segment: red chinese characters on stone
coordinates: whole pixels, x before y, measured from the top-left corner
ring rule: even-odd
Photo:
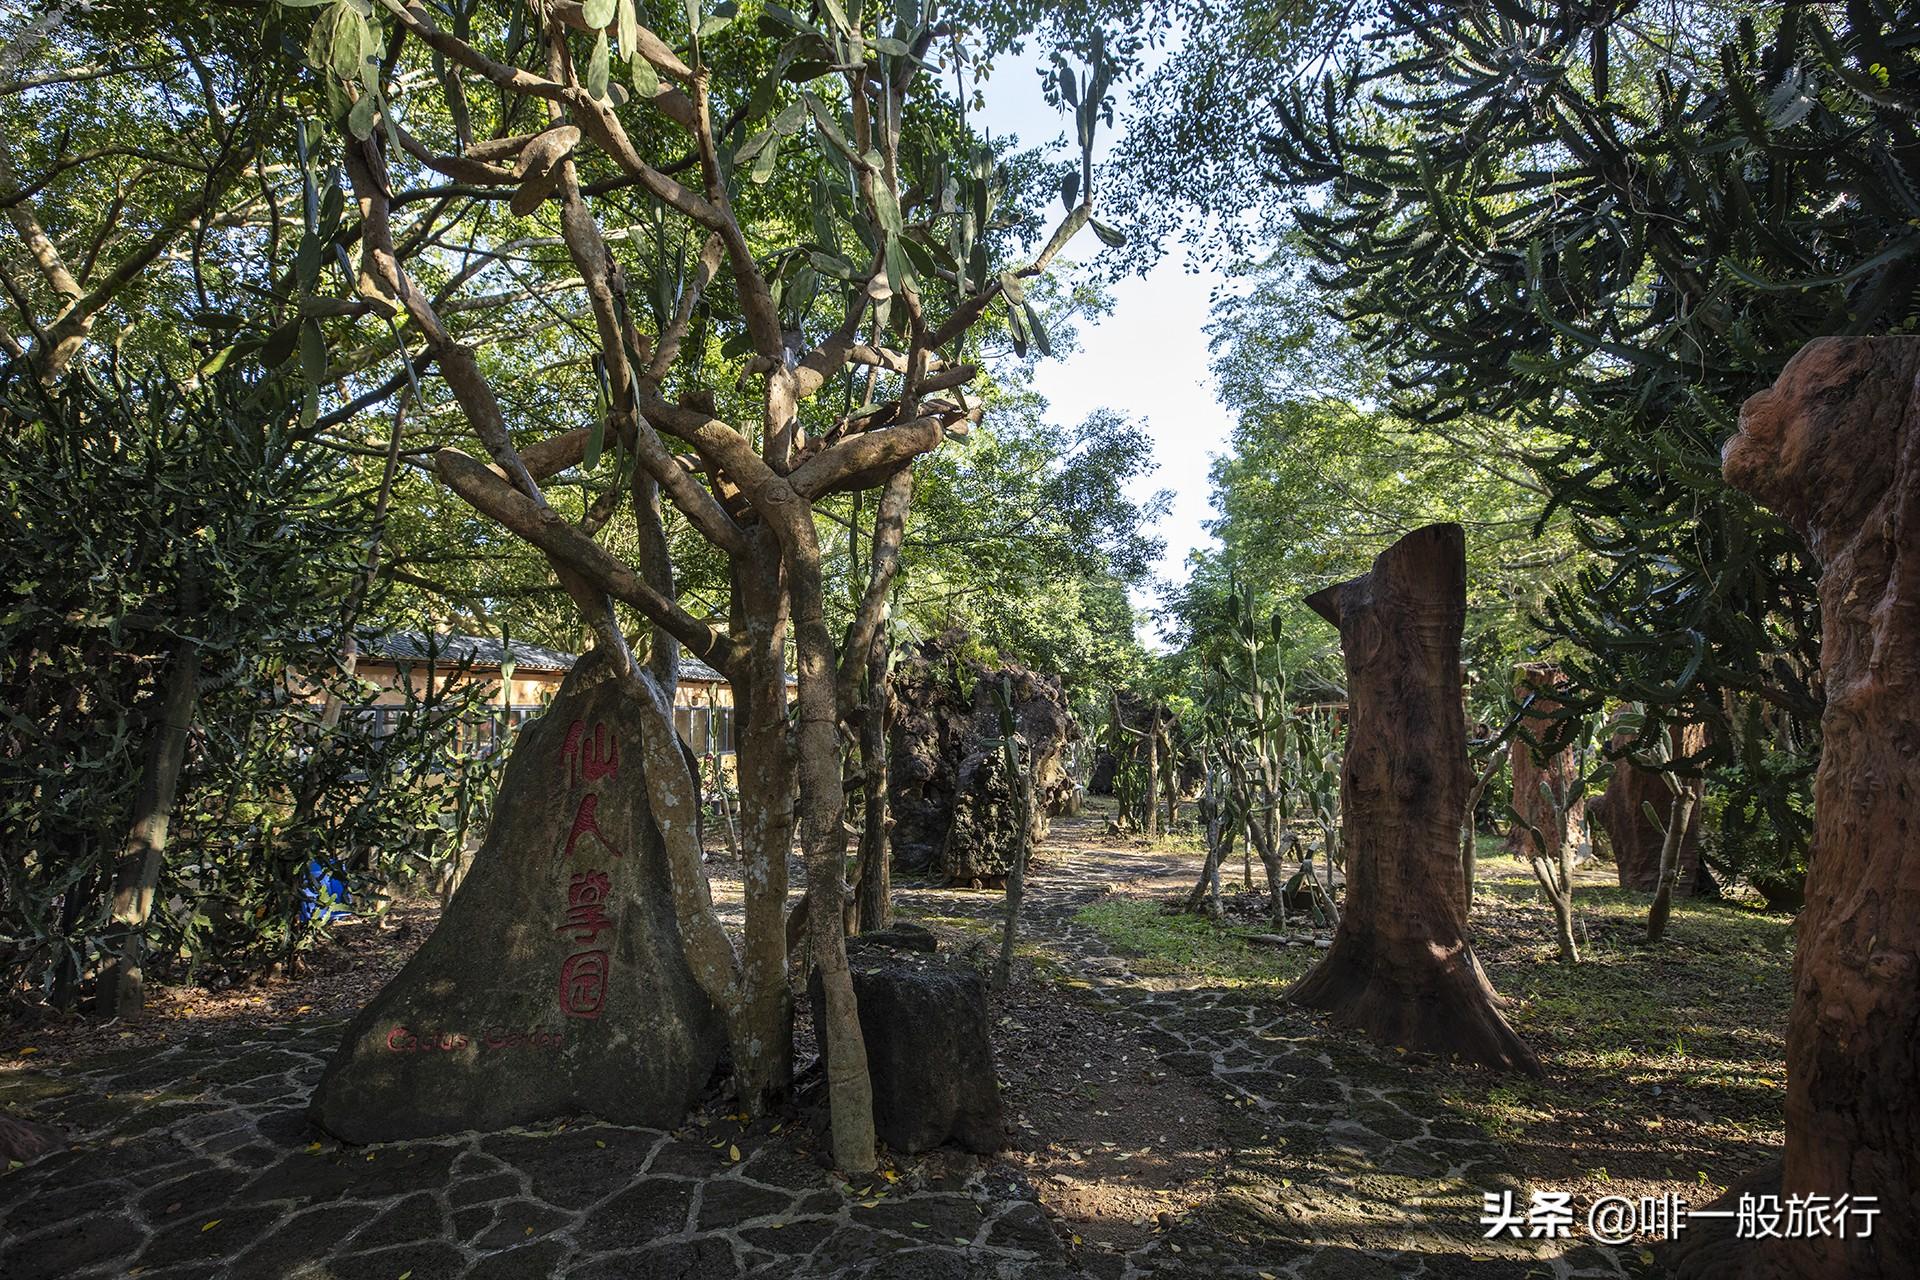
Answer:
[[[602,777],[616,777],[619,757],[617,738],[604,722],[596,722],[589,733],[585,722],[576,720],[570,727],[562,750],[562,766],[569,787],[598,782]]]
[[[609,951],[594,946],[601,934],[615,928],[608,911],[613,892],[608,871],[590,868],[571,873],[564,916],[553,932],[590,948],[568,955],[561,966],[556,992],[561,1013],[570,1018],[593,1019],[600,1017],[607,998],[610,975]],[[604,779],[617,778],[619,742],[607,723],[576,720],[570,725],[562,749],[561,769],[567,795],[588,788],[579,798],[561,856],[562,862],[570,862],[589,835],[616,859],[625,856],[600,827],[598,819],[599,793],[590,788]]]
[[[603,948],[577,953],[568,957],[562,966],[558,986],[558,997],[561,1012],[569,1017],[588,1019],[598,1018],[604,1005],[609,965],[608,954]]]
[[[594,837],[617,858],[623,857],[622,853],[611,841],[599,827],[597,819],[598,794],[590,793],[583,797],[579,805],[563,850],[563,860],[571,860],[582,836],[589,835]]]
[[[590,871],[573,874],[568,891],[568,906],[564,922],[556,928],[555,933],[570,933],[575,942],[594,942],[601,931],[612,928],[612,923],[604,909],[610,893],[609,875],[605,872]]]

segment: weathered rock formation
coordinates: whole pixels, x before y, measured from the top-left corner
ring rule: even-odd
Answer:
[[[971,966],[948,964],[915,948],[862,946],[849,954],[872,1085],[875,1132],[892,1152],[912,1154],[951,1142],[974,1153],[990,1153],[1005,1145],[1004,1117],[992,1057],[986,985]],[[824,1009],[817,971],[809,989],[817,1026]]]
[[[1539,849],[1528,823],[1551,842],[1554,825],[1561,821],[1541,787],[1544,782],[1558,797],[1568,797],[1578,780],[1579,763],[1571,746],[1561,747],[1542,764],[1536,757],[1534,742],[1550,742],[1558,726],[1553,717],[1565,705],[1552,695],[1565,685],[1564,673],[1549,663],[1523,664],[1515,668],[1514,697],[1517,705],[1533,697],[1521,726],[1535,741],[1517,732],[1511,744],[1512,806],[1519,818],[1510,825],[1507,844],[1509,852],[1523,859],[1535,856],[1553,856],[1552,848]],[[1567,808],[1561,838],[1576,847],[1584,838],[1587,804],[1583,795]]]
[[[1001,727],[991,688],[1003,679],[1011,679],[1016,726],[1032,764],[1031,840],[1044,839],[1050,818],[1071,803],[1074,785],[1065,767],[1065,748],[1080,735],[1059,680],[1010,663],[993,668],[958,654],[965,637],[953,631],[926,642],[904,657],[892,676],[894,707],[889,734],[889,806],[894,816],[893,855],[903,870],[936,872],[954,884],[1003,878],[1011,864],[1018,831],[1013,778],[1008,778],[998,743]]]
[[[1497,1067],[1539,1071],[1538,1061],[1495,1008],[1495,996],[1465,936],[1467,903],[1457,847],[1470,789],[1460,685],[1460,645],[1465,612],[1464,534],[1459,524],[1446,523],[1414,530],[1381,554],[1368,574],[1309,596],[1306,603],[1338,627],[1349,684],[1349,727],[1342,777],[1342,838],[1348,877],[1344,906],[1332,946],[1288,997],[1386,1043]]]
[[[492,829],[434,932],[409,963],[356,1017],[314,1094],[309,1113],[322,1129],[349,1142],[366,1142],[511,1126],[581,1112],[624,1124],[675,1125],[707,1084],[726,1044],[722,1019],[691,976],[681,948],[664,850],[651,820],[632,717],[641,713],[591,655],[575,667],[548,710],[521,731],[500,790]]]
[[[1670,820],[1675,796],[1660,773],[1641,768],[1624,758],[1617,762],[1610,783],[1590,808],[1591,815],[1605,832],[1621,887],[1646,892],[1657,890],[1664,835],[1645,811],[1650,803],[1663,822]],[[1679,873],[1674,892],[1681,896],[1718,894],[1718,885],[1700,857],[1702,806],[1694,805],[1677,854]],[[1677,729],[1681,754],[1693,755],[1705,747],[1705,726],[1689,725]],[[1615,739],[1616,748],[1625,744],[1621,739]]]
[[[1724,476],[1796,527],[1821,566],[1823,746],[1815,784],[1815,826],[1804,910],[1799,915],[1793,1002],[1787,1029],[1786,1143],[1778,1191],[1785,1196],[1875,1197],[1880,1211],[1869,1235],[1852,1218],[1847,1232],[1728,1243],[1721,1234],[1687,1232],[1669,1260],[1677,1273],[1867,1280],[1911,1275],[1920,1250],[1920,1106],[1915,1106],[1915,1081],[1920,1079],[1920,337],[1816,339],[1789,361],[1772,388],[1749,398],[1723,454]]]

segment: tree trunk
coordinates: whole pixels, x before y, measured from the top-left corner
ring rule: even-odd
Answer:
[[[1674,795],[1660,857],[1658,888],[1649,913],[1646,939],[1649,944],[1661,942],[1670,915],[1672,902],[1681,873],[1679,850],[1685,832],[1689,830],[1695,804],[1695,796],[1692,782],[1685,782]]]
[[[1369,574],[1313,594],[1306,603],[1339,627],[1350,697],[1349,729],[1342,781],[1342,844],[1346,853],[1347,895],[1332,947],[1289,997],[1386,1043],[1501,1068],[1539,1072],[1539,1062],[1495,1008],[1495,996],[1465,937],[1466,905],[1458,859],[1459,824],[1469,789],[1465,723],[1459,696],[1460,643],[1465,611],[1464,535],[1457,524],[1437,524],[1407,534],[1377,558]]]
[[[1476,874],[1476,814],[1483,795],[1506,761],[1504,757],[1497,753],[1476,780],[1469,794],[1465,810],[1460,841],[1460,866],[1467,908],[1470,912],[1474,895]]]
[[[1647,893],[1659,888],[1664,837],[1661,826],[1648,817],[1644,809],[1649,802],[1661,813],[1670,808],[1674,795],[1661,774],[1621,757],[1606,789],[1593,806],[1593,815],[1606,832],[1620,887]],[[1683,896],[1712,891],[1713,880],[1699,859],[1701,816],[1696,805],[1677,851],[1677,877],[1675,892]],[[1678,753],[1691,756],[1705,748],[1705,725],[1675,726]],[[1613,744],[1616,750],[1625,745],[1625,739],[1617,736]]]
[[[127,841],[116,866],[111,929],[106,942],[111,958],[100,976],[97,998],[100,1013],[109,1017],[137,1017],[144,1004],[144,928],[149,918],[168,838],[171,812],[175,802],[197,698],[200,657],[196,642],[181,637],[175,644],[148,738],[146,754]]]
[[[1170,834],[1177,829],[1180,792],[1180,770],[1177,758],[1172,746],[1170,732],[1163,730],[1162,742],[1164,749],[1162,756],[1164,761],[1163,774],[1163,785],[1166,808],[1165,830]]]
[[[1815,824],[1806,905],[1798,920],[1794,997],[1787,1030],[1786,1141],[1780,1191],[1786,1195],[1876,1197],[1880,1211],[1871,1234],[1815,1235],[1751,1242],[1750,1275],[1861,1280],[1909,1276],[1920,1251],[1920,1107],[1915,1106],[1915,1081],[1920,1078],[1920,745],[1920,447],[1920,338],[1816,339],[1790,361],[1772,388],[1748,399],[1723,454],[1726,480],[1777,512],[1802,533],[1821,568],[1823,747],[1815,785]],[[1709,1249],[1697,1257],[1701,1271],[1726,1257]]]
[[[1010,981],[1020,908],[1024,894],[1024,876],[1031,855],[1033,791],[1032,767],[1020,768],[1017,745],[1010,754],[1009,767],[1015,775],[1012,781],[1016,802],[1019,837],[1006,885],[1006,911],[1000,949],[993,976],[993,990],[1004,991]],[[1005,714],[1006,731],[1011,735],[1013,722],[1010,707]]]
[[[1561,813],[1553,802],[1541,794],[1541,783],[1546,783],[1557,797],[1571,794],[1580,770],[1572,744],[1563,747],[1542,762],[1528,736],[1537,741],[1548,740],[1558,726],[1552,715],[1564,706],[1552,693],[1566,684],[1564,674],[1552,663],[1521,664],[1515,668],[1513,691],[1516,705],[1528,705],[1510,746],[1513,787],[1513,808],[1518,816],[1508,829],[1508,852],[1525,860],[1538,853],[1553,856],[1554,833],[1551,827],[1557,824],[1568,849],[1575,848],[1586,821],[1584,795]],[[1544,834],[1549,848],[1537,850],[1528,823]]]
[[[1151,837],[1159,834],[1159,762],[1157,725],[1158,719],[1158,708],[1150,705],[1145,738],[1146,762],[1145,790],[1140,802],[1143,820],[1142,827],[1144,835]]]
[[[793,1011],[786,936],[789,858],[793,843],[795,775],[787,712],[785,641],[788,618],[784,587],[777,560],[749,563],[743,560],[735,562],[734,626],[746,642],[745,669],[734,683],[745,923],[742,963],[742,1017],[758,1041],[758,1052],[735,1064],[736,1091],[744,1107],[755,1116],[768,1113],[790,1091],[793,1065],[792,1024]]]
[[[892,922],[889,845],[891,822],[888,803],[887,706],[890,697],[888,675],[891,646],[883,626],[876,635],[866,667],[866,691],[860,714],[858,746],[865,803],[855,882],[854,909],[857,932],[885,929]]]
[[[826,1025],[818,1029],[826,1049],[833,1152],[836,1168],[851,1173],[871,1171],[876,1165],[874,1119],[866,1053],[845,946],[844,918],[846,839],[833,646],[824,617],[820,554],[809,518],[790,530],[786,550],[799,676],[797,734],[801,842],[808,875],[809,936],[824,995]]]

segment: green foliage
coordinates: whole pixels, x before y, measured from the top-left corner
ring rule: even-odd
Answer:
[[[1813,812],[1812,765],[1798,753],[1758,750],[1738,763],[1710,771],[1704,801],[1704,837],[1700,855],[1725,882],[1743,881],[1761,894],[1771,910],[1797,910],[1804,902],[1808,852],[1806,833],[1811,829]],[[1774,821],[1775,807],[1762,802],[1764,797],[1783,796],[1794,817],[1793,824],[1784,828]]]
[[[18,369],[0,387],[0,562],[19,567],[0,600],[0,704],[8,708],[0,760],[0,981],[71,999],[95,963],[110,904],[113,870],[125,840],[167,664],[189,639],[200,664],[200,698],[191,730],[187,771],[150,932],[159,971],[247,964],[287,952],[300,927],[294,911],[308,861],[339,862],[366,848],[355,880],[396,874],[442,811],[471,824],[482,788],[440,781],[435,733],[455,711],[445,697],[399,717],[401,731],[381,737],[351,719],[322,733],[317,695],[327,686],[354,700],[332,672],[332,647],[317,637],[336,616],[369,534],[362,495],[339,457],[299,438],[285,385],[222,371],[191,390],[170,379],[82,366],[54,393]]]
[[[1100,715],[1113,681],[1144,670],[1145,655],[1135,636],[1135,615],[1126,590],[1144,583],[1161,547],[1145,530],[1166,504],[1164,493],[1137,502],[1126,489],[1151,469],[1151,440],[1139,426],[1112,414],[1100,413],[1074,430],[1045,424],[1030,397],[1013,397],[966,444],[933,455],[916,466],[916,500],[907,528],[896,618],[911,634],[936,635],[956,625],[985,640],[999,656],[1063,677],[1071,702],[1085,715]]]
[[[1617,21],[1614,7],[1389,3],[1363,70],[1328,76],[1294,95],[1269,146],[1283,180],[1327,193],[1322,207],[1299,206],[1296,216],[1347,321],[1372,351],[1392,360],[1396,405],[1422,422],[1449,423],[1470,412],[1508,414],[1565,439],[1533,464],[1597,561],[1555,591],[1540,620],[1571,647],[1565,663],[1591,710],[1611,696],[1648,704],[1650,734],[1669,718],[1726,727],[1722,691],[1758,693],[1809,722],[1817,715],[1814,571],[1795,537],[1718,479],[1718,452],[1742,396],[1763,386],[1806,339],[1823,334],[1903,331],[1912,328],[1920,188],[1900,157],[1920,88],[1920,65],[1892,6],[1851,6],[1843,18],[1796,5],[1777,10],[1763,39],[1748,20],[1711,22],[1682,7],[1659,33]]]
[[[1572,578],[1556,583],[1537,615],[1573,682],[1572,713],[1593,715],[1614,699],[1645,707],[1644,742],[1677,722],[1709,725],[1706,760],[1675,760],[1685,771],[1733,763],[1742,735],[1729,710],[1762,699],[1793,721],[1786,738],[1810,753],[1820,706],[1815,568],[1797,536],[1719,479],[1719,453],[1742,397],[1765,386],[1804,342],[1819,335],[1912,331],[1920,266],[1920,182],[1909,143],[1920,84],[1910,8],[1874,2],[1835,10],[1786,5],[1752,16],[1688,5],[1625,23],[1621,6],[1388,2],[1358,61],[1290,94],[1267,146],[1280,183],[1319,196],[1296,203],[1295,219],[1344,321],[1372,357],[1389,365],[1394,407],[1416,421],[1443,429],[1479,414],[1509,418],[1538,437],[1527,461],[1551,495],[1540,524],[1564,515],[1588,555]],[[1790,768],[1741,772],[1784,840],[1802,837]]]
[[[497,686],[463,680],[459,666],[430,658],[402,678],[401,701],[374,713],[349,710],[329,727],[315,689],[295,673],[262,669],[206,706],[160,886],[161,903],[150,933],[162,969],[190,979],[253,971],[295,955],[325,937],[328,920],[301,910],[314,899],[315,867],[340,881],[353,914],[378,913],[394,895],[439,889],[454,857],[485,832],[510,744],[472,740],[495,714]],[[354,682],[337,677],[326,682],[334,696],[358,703],[367,696]]]

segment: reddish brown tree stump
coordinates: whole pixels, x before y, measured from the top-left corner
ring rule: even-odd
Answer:
[[[1651,804],[1664,822],[1670,819],[1674,795],[1661,774],[1620,758],[1605,792],[1592,805],[1592,815],[1606,833],[1620,887],[1648,893],[1657,890],[1664,839],[1664,831],[1647,816],[1646,805]],[[1701,806],[1694,805],[1677,855],[1679,875],[1675,888],[1676,897],[1717,893],[1716,882],[1700,858]],[[1705,725],[1678,725],[1679,751],[1686,755],[1698,754],[1706,746]],[[1625,745],[1632,735],[1618,735],[1613,741],[1616,750]]]
[[[1821,1236],[1759,1241],[1746,1250],[1744,1275],[1828,1280],[1909,1277],[1920,1264],[1920,385],[1920,337],[1816,339],[1790,361],[1772,388],[1749,398],[1723,455],[1724,476],[1799,529],[1821,566],[1823,746],[1815,787],[1815,826],[1805,908],[1799,917],[1793,1004],[1788,1023],[1786,1133],[1780,1190],[1785,1195],[1876,1197],[1879,1212],[1871,1235]],[[1694,1276],[1709,1272],[1712,1250],[1674,1259]]]
[[[1578,778],[1579,762],[1571,745],[1558,750],[1543,764],[1536,759],[1534,743],[1517,733],[1511,745],[1512,806],[1519,818],[1509,827],[1507,846],[1510,853],[1521,858],[1552,855],[1552,849],[1539,849],[1528,824],[1552,839],[1552,826],[1559,821],[1550,802],[1540,792],[1543,781],[1562,797],[1569,794]],[[1520,727],[1536,741],[1546,741],[1557,727],[1552,715],[1565,705],[1553,694],[1565,685],[1565,675],[1552,663],[1521,664],[1515,668],[1514,695],[1516,705],[1534,697]],[[1570,805],[1565,817],[1564,838],[1569,845],[1577,845],[1585,824],[1586,802],[1583,796]]]
[[[1342,779],[1342,841],[1348,861],[1346,901],[1332,947],[1288,997],[1385,1043],[1498,1068],[1539,1072],[1538,1060],[1499,1014],[1494,993],[1466,939],[1467,902],[1458,860],[1458,840],[1470,786],[1459,664],[1465,605],[1464,537],[1459,525],[1448,523],[1417,529],[1380,554],[1368,575],[1314,593],[1306,602],[1339,628],[1349,690],[1349,734]]]

